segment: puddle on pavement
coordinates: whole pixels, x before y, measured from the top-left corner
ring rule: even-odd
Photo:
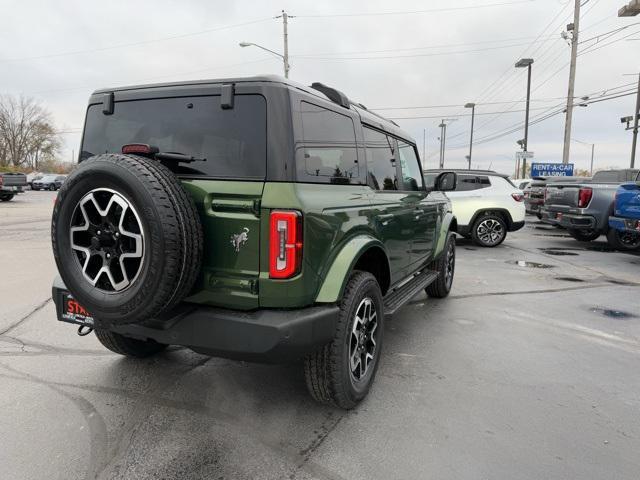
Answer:
[[[637,316],[628,312],[613,309],[609,309],[598,307],[591,307],[591,312],[600,314],[610,318],[618,319],[622,319],[637,318]]]
[[[571,282],[582,283],[580,282],[585,282],[585,280],[579,278],[573,277],[555,277],[556,280]]]
[[[543,252],[548,255],[559,256],[578,256],[579,254],[577,253],[565,251],[555,250],[550,250],[550,251]]]
[[[615,250],[607,245],[598,245],[594,246],[589,246],[585,247],[586,250],[600,252],[614,252]]]
[[[618,285],[627,286],[634,286],[638,284],[630,281],[629,281],[613,279],[606,279],[607,282],[610,283]]]
[[[566,238],[570,238],[570,235],[560,234],[546,234],[534,233],[533,236],[549,237]]]
[[[477,251],[478,250],[477,248],[465,247],[464,246],[465,250],[473,251]]]
[[[584,248],[564,247],[546,247],[542,248],[537,249],[545,252],[552,251],[582,251],[585,249]]]
[[[521,260],[517,260],[513,261],[507,261],[506,263],[510,264],[514,264],[521,267],[532,268],[546,269],[547,268],[555,268],[555,266],[553,265],[546,264]]]

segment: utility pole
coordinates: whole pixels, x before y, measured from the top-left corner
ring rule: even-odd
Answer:
[[[573,24],[568,25],[567,29],[572,31],[571,42],[571,56],[569,80],[567,99],[563,155],[563,164],[568,164],[569,160],[571,136],[572,116],[573,108],[577,53],[579,29],[580,13],[581,0],[575,0],[574,9],[574,20]]]
[[[591,147],[591,153],[590,172],[590,176],[593,176],[593,170],[594,156],[594,152],[595,144],[592,144]]]
[[[472,109],[471,120],[471,127],[470,140],[468,160],[468,169],[471,170],[472,147],[473,142],[474,124],[475,108],[476,104],[474,103],[467,103],[466,105],[465,103],[465,108],[470,108]]]
[[[530,58],[521,58],[515,65],[516,68],[520,68],[527,67],[527,86],[526,103],[525,124],[524,139],[521,145],[525,153],[522,157],[522,178],[526,178],[526,162],[528,147],[528,139],[529,119],[531,84],[531,71],[534,60]]]
[[[289,17],[293,18],[293,16],[289,16],[283,9],[282,14],[275,18],[283,18],[283,27],[284,49],[284,53],[283,57],[285,78],[289,78],[289,73],[290,65],[289,67],[288,40],[288,19]]]
[[[634,122],[633,133],[632,146],[631,157],[630,168],[634,168],[638,133],[638,126],[640,114],[640,74],[639,72],[638,87],[635,110],[634,113]]]
[[[423,164],[426,160],[426,128],[424,128],[423,131],[423,142],[422,159]]]

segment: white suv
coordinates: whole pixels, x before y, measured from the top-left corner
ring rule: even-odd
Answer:
[[[457,233],[466,238],[470,238],[477,244],[484,247],[495,247],[503,242],[508,232],[519,230],[525,225],[525,209],[523,192],[512,184],[508,176],[491,171],[469,170],[454,170],[457,174],[457,185],[454,191],[449,191],[446,195],[451,199],[453,212],[457,220]],[[433,184],[435,177],[444,170],[424,170],[425,183],[428,189]]]

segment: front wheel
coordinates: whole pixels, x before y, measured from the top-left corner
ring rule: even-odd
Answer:
[[[55,191],[56,189],[56,188],[55,184],[51,184],[48,189],[51,191]]]
[[[166,349],[167,345],[155,342],[154,340],[140,340],[127,337],[117,333],[102,329],[95,329],[96,336],[102,345],[111,351],[121,355],[138,358],[145,358],[160,352]]]
[[[472,229],[472,240],[478,245],[484,247],[494,247],[499,245],[505,240],[507,232],[507,226],[504,220],[500,215],[487,214],[479,217],[474,223]]]
[[[430,269],[438,272],[438,276],[436,280],[426,287],[425,291],[429,297],[438,298],[443,298],[449,295],[453,282],[455,267],[455,234],[449,233],[444,250],[438,259],[430,265]]]
[[[622,231],[612,228],[607,233],[607,240],[610,246],[617,250],[628,251],[632,251],[640,249],[640,233],[635,233],[626,231]]]
[[[595,240],[599,237],[601,233],[593,229],[567,229],[568,233],[575,239],[582,242],[589,242]]]
[[[347,409],[355,407],[367,394],[374,380],[379,362],[383,338],[384,314],[381,290],[375,277],[367,272],[356,271],[351,275],[341,302],[335,334],[333,340],[319,350],[307,356],[304,361],[305,376],[308,389],[312,397],[319,402]]]

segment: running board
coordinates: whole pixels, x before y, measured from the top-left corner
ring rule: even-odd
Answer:
[[[399,287],[386,294],[383,300],[384,300],[384,307],[385,315],[393,315],[399,309],[412,299],[416,295],[430,284],[438,278],[438,272],[431,270],[424,270]]]

